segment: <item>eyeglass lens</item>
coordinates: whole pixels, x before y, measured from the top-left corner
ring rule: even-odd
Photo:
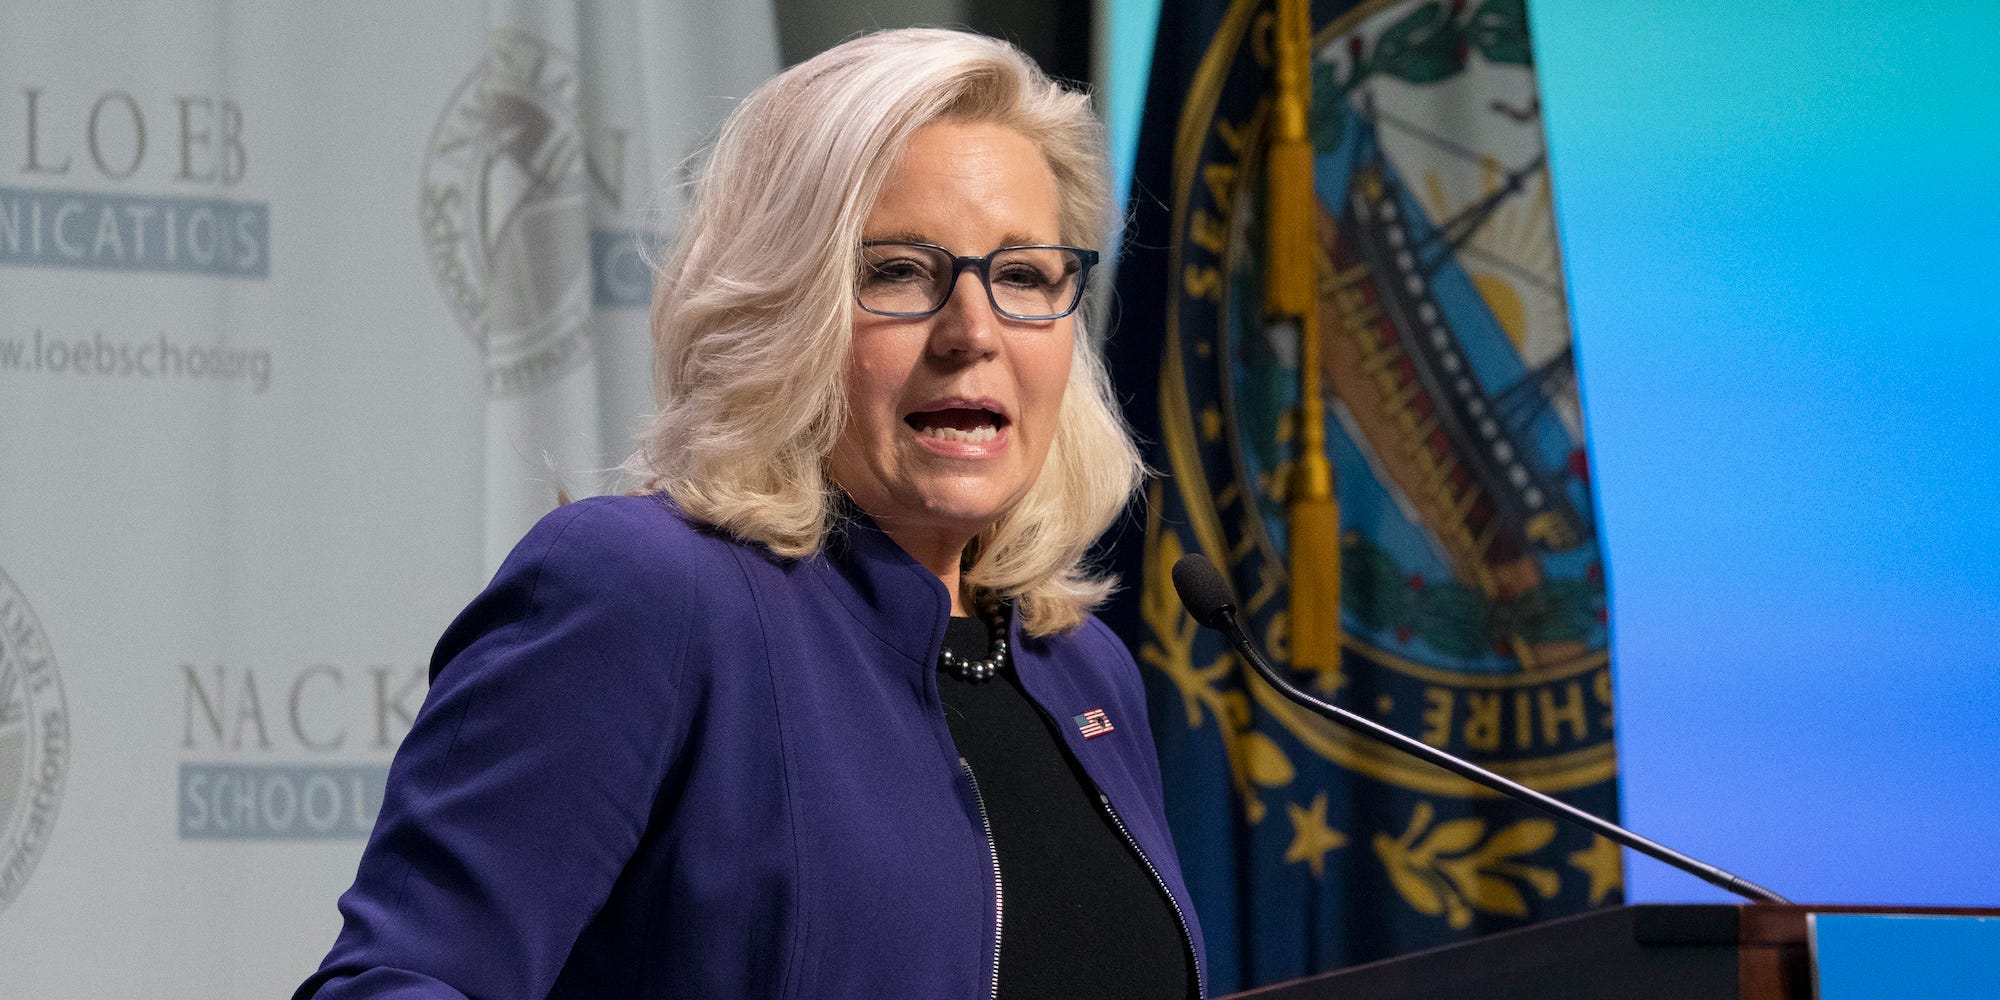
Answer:
[[[922,315],[938,310],[950,295],[958,277],[952,257],[937,248],[910,244],[873,244],[862,247],[857,296],[860,306],[872,312],[894,315]],[[1054,319],[1072,310],[1080,296],[1082,261],[1074,249],[1049,247],[1023,247],[1000,250],[989,257],[985,277],[990,299],[1000,313],[1014,319]]]

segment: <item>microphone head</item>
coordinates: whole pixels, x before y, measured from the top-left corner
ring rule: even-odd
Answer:
[[[1234,613],[1235,601],[1228,584],[1213,563],[1200,553],[1188,553],[1178,560],[1172,570],[1172,579],[1179,597],[1196,622],[1206,627],[1219,629],[1223,627],[1225,613]]]

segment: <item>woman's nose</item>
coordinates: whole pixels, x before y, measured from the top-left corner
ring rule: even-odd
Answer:
[[[995,313],[978,271],[968,267],[957,274],[956,283],[945,306],[936,316],[932,334],[932,349],[941,356],[966,354],[980,356],[992,353],[998,346],[1000,317]]]

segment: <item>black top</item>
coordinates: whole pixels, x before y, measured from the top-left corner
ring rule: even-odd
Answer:
[[[1004,1000],[1089,997],[1105,1000],[1181,1000],[1195,995],[1192,957],[1168,896],[1109,815],[1091,781],[1067,751],[1053,723],[1026,697],[1010,662],[993,679],[969,683],[940,670],[939,687],[952,739],[972,770],[991,825],[1003,890],[998,996]],[[952,618],[945,643],[959,658],[976,659],[988,655],[988,627],[974,618]]]

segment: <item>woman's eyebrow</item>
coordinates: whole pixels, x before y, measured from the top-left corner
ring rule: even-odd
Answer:
[[[940,245],[925,234],[913,231],[893,231],[876,234],[863,233],[863,242],[919,243],[933,245]],[[987,251],[1008,247],[1032,245],[1044,245],[1047,241],[1016,231],[1003,234],[998,242]]]

